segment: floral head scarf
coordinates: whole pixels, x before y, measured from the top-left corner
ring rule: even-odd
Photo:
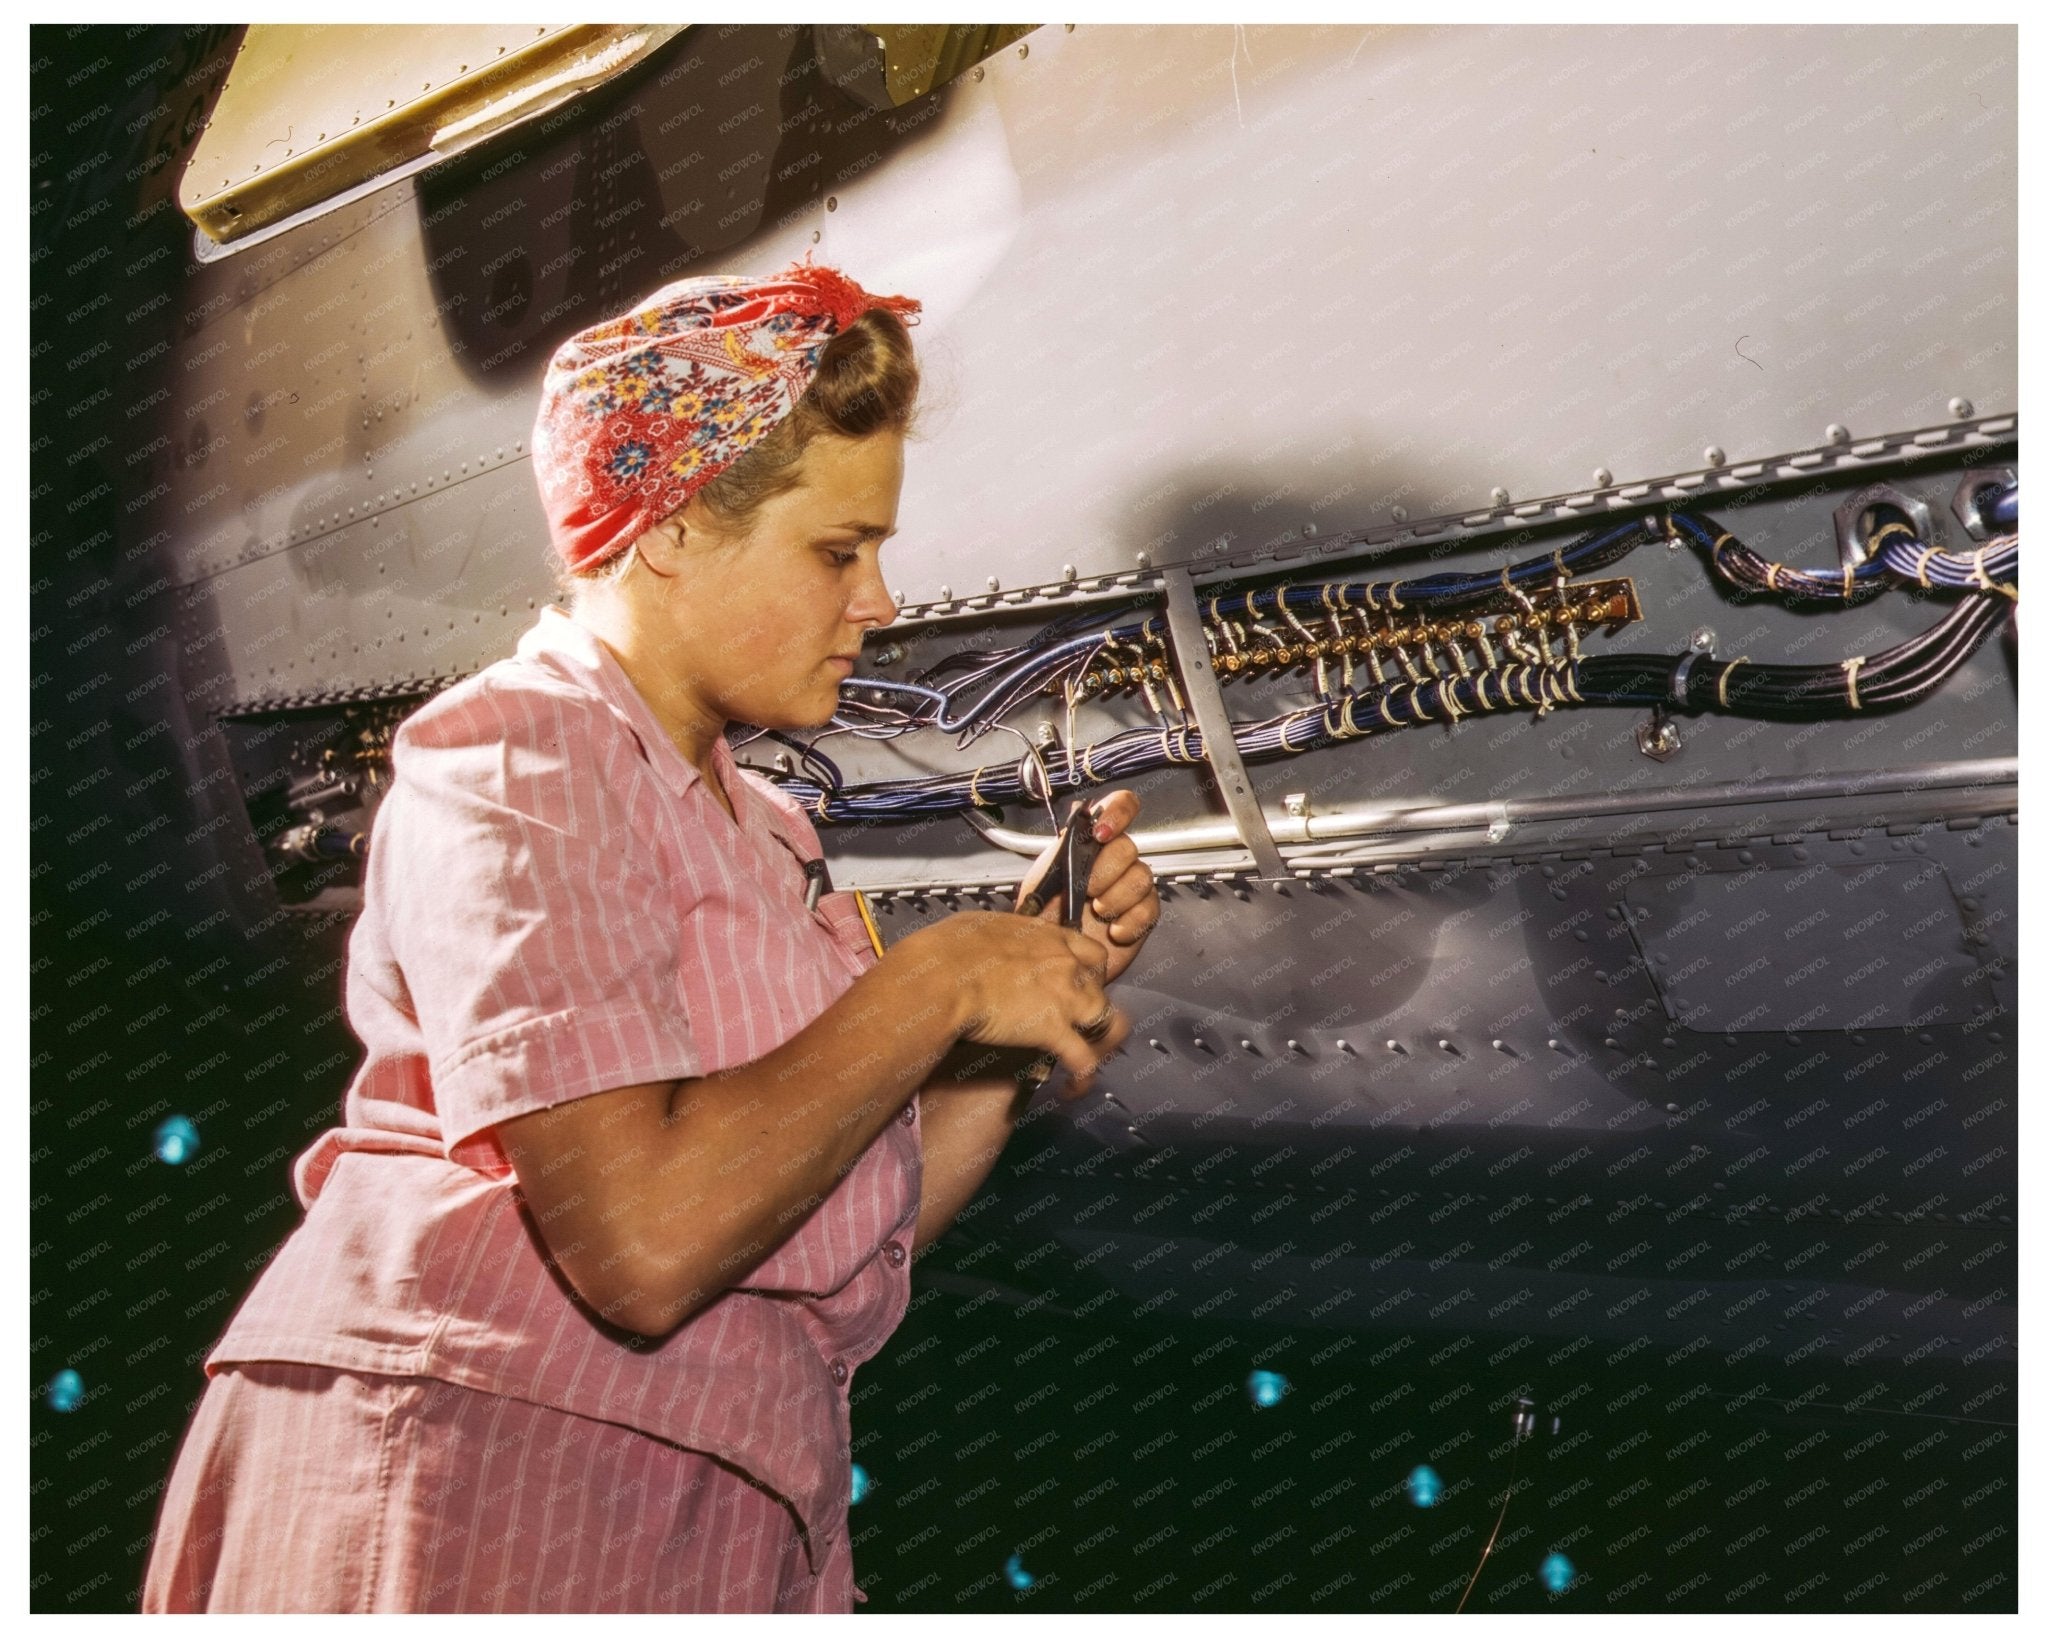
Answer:
[[[534,467],[554,549],[573,571],[596,566],[624,549],[731,464],[792,410],[809,386],[825,345],[869,309],[885,307],[912,323],[922,304],[905,296],[872,296],[837,270],[804,260],[763,281],[725,274],[670,283],[625,315],[585,329],[561,345],[549,362],[532,439]]]

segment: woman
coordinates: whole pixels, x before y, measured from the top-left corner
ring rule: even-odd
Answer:
[[[1158,919],[1158,899],[1125,831],[1139,803],[1125,790],[1099,803],[1092,906],[1080,929],[986,911],[945,917],[877,955],[848,893],[804,898],[818,837],[798,805],[731,757],[726,722],[799,729],[827,722],[865,632],[895,619],[877,555],[893,531],[917,376],[903,320],[918,303],[870,296],[830,268],[799,263],[771,280],[692,278],[564,344],[550,364],[532,453],[572,610],[545,608],[515,653],[427,703],[399,730],[349,954],[347,1013],[368,1049],[336,1127],[298,1159],[293,1182],[307,1212],[205,1361],[209,1382],[166,1489],[144,1610],[848,1611],[856,1598],[847,1533],[852,1371],[879,1350],[906,1310],[910,1255],[944,1229],[986,1175],[1009,1132],[1018,1070],[1054,1053],[1078,1096],[1130,1027],[1103,994]]]

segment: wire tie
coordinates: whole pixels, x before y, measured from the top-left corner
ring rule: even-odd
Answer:
[[[1858,673],[1866,658],[1860,655],[1844,662],[1850,704],[1853,711],[1861,709],[1857,686]]]
[[[1724,709],[1728,707],[1728,689],[1729,679],[1736,667],[1748,660],[1747,655],[1731,660],[1720,675],[1718,686],[1718,698],[1720,706]]]
[[[1992,585],[1983,567],[1983,558],[1988,547],[1980,547],[1972,556],[1973,571],[1978,583],[1983,589],[1990,590]]]
[[[1930,589],[1930,581],[1928,575],[1928,567],[1935,554],[1931,547],[1923,546],[1918,569],[1918,579],[1920,586],[1924,589]]]

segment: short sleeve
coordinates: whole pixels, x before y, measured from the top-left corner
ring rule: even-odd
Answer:
[[[603,702],[562,687],[492,682],[432,701],[404,723],[394,739],[391,786],[374,822],[368,890],[418,1020],[444,1146],[451,1160],[499,1176],[511,1169],[490,1128],[500,1121],[604,1090],[702,1073],[679,983],[683,905],[650,837],[663,798],[634,736]]]

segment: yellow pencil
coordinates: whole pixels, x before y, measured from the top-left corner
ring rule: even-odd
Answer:
[[[857,906],[875,953],[879,959],[884,953],[884,947],[876,923],[864,894],[859,888],[853,890]]]

